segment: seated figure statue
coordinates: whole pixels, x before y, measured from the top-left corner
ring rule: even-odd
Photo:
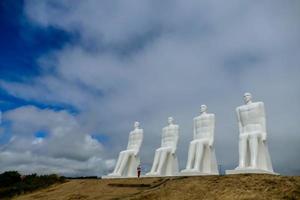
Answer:
[[[157,149],[156,148],[153,164],[150,172],[145,175],[150,176],[169,176],[176,175],[178,172],[178,163],[177,158],[175,152],[176,154],[177,145],[179,137],[179,126],[173,123],[173,118],[169,116],[168,121],[168,126],[164,127],[162,130],[161,147]]]
[[[201,105],[200,113],[201,112],[200,116],[194,117],[194,128],[193,141],[190,142],[187,164],[185,169],[181,171],[181,175],[191,175],[212,174],[218,174],[218,169],[214,150],[213,146],[214,140],[215,118],[215,115],[211,113],[207,113],[207,105]]]
[[[252,95],[249,93],[244,93],[244,99],[245,105],[237,107],[236,111],[239,127],[239,166],[234,170],[227,170],[226,172],[227,174],[238,173],[274,173],[273,170],[271,160],[270,158],[266,141],[267,137],[266,126],[266,119],[264,106],[264,102],[252,102]]]
[[[127,149],[119,153],[119,157],[113,173],[112,173],[107,176],[112,177],[137,177],[137,167],[139,166],[140,162],[139,155],[138,157],[139,150],[143,140],[143,129],[139,128],[139,122],[135,122],[134,125],[134,130],[130,132],[129,137]]]

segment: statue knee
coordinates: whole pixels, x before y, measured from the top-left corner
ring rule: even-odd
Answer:
[[[258,133],[254,133],[256,134],[251,134],[249,137],[250,140],[258,139],[260,136],[260,134]]]
[[[248,135],[240,135],[239,137],[239,141],[246,141],[248,139]]]
[[[194,140],[190,142],[191,145],[195,145],[197,142],[198,141]]]

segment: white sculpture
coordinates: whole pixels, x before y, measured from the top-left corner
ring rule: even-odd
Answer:
[[[139,122],[135,122],[134,125],[134,130],[130,132],[129,137],[127,149],[119,153],[119,157],[113,173],[109,174],[108,177],[137,177],[137,167],[138,167],[140,163],[140,159],[138,155],[140,147],[142,143],[143,139],[143,129],[139,128]]]
[[[207,113],[207,105],[201,105],[200,116],[194,117],[194,126],[193,141],[190,143],[187,162],[186,169],[181,171],[181,175],[191,175],[212,174],[218,174],[218,169],[214,149],[213,145],[214,141],[215,118],[215,114]]]
[[[226,172],[227,174],[242,173],[274,173],[273,171],[272,164],[270,158],[266,141],[267,137],[266,124],[266,119],[264,106],[264,102],[252,102],[252,95],[249,93],[244,93],[244,99],[245,105],[239,106],[236,110],[239,127],[239,166],[234,170],[227,170]]]
[[[173,118],[169,116],[168,121],[168,126],[164,127],[162,130],[162,132],[161,147],[156,150],[155,153],[153,164],[150,172],[145,175],[149,176],[170,176],[178,174],[178,163],[176,154],[177,145],[179,137],[179,126],[173,123]]]

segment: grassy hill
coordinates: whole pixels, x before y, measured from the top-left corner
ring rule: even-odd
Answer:
[[[116,179],[108,180],[94,179],[70,180],[65,183],[57,184],[33,193],[19,196],[14,199],[19,200],[32,200],[36,199],[53,200],[75,200],[86,199],[90,200],[103,199],[137,200],[139,199],[148,200],[158,199],[162,200],[166,199],[175,200],[189,199],[187,200],[210,199],[234,200],[237,199],[251,199],[255,200],[262,199],[300,199],[300,177],[277,176],[271,175],[253,175],[239,175],[217,176],[187,177],[155,178],[125,179]]]

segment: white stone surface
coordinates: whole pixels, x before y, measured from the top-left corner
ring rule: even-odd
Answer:
[[[139,122],[135,122],[134,125],[134,130],[130,132],[129,137],[127,148],[127,149],[121,152],[120,151],[119,157],[114,170],[113,173],[112,173],[107,176],[103,176],[102,178],[120,178],[125,177],[123,178],[132,177],[137,177],[137,168],[140,163],[139,152],[143,139],[143,129],[139,128]]]
[[[190,142],[187,162],[186,169],[182,170],[181,173],[183,175],[200,175],[215,174],[219,174],[213,145],[214,141],[215,119],[215,115],[211,113],[207,113],[207,106],[201,104],[200,115],[194,118],[193,141]]]
[[[239,127],[239,166],[235,169],[237,173],[254,173],[263,171],[273,173],[272,165],[267,145],[266,117],[265,115],[264,102],[252,102],[252,95],[249,93],[244,93],[244,99],[245,105],[237,107],[236,111]],[[230,173],[235,173],[231,170],[226,170]]]
[[[247,174],[245,173],[254,174],[270,174],[277,175],[279,174],[272,172],[274,171],[270,171],[259,169],[245,168],[241,169],[237,168],[233,170],[226,170],[226,174]]]
[[[173,123],[173,118],[169,116],[168,121],[168,126],[167,126],[162,129],[162,132],[161,147],[157,149],[156,148],[153,164],[150,172],[146,174],[148,177],[167,176],[173,176],[178,174],[178,162],[176,154],[176,152],[179,136],[179,126]]]
[[[183,170],[180,172],[180,176],[202,176],[215,175],[219,175],[219,173],[204,173],[197,171],[187,170],[189,171]]]

